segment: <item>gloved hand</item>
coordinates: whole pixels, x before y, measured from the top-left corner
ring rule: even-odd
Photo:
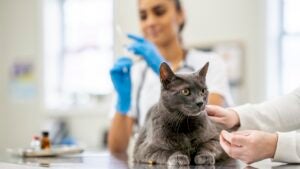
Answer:
[[[126,115],[130,108],[131,102],[131,79],[130,72],[132,64],[132,60],[128,58],[124,57],[119,58],[110,71],[111,78],[115,89],[117,93],[117,99],[116,110],[121,113],[121,114]]]
[[[146,62],[151,69],[157,74],[159,74],[159,72],[160,64],[166,60],[161,56],[161,55],[157,49],[154,44],[147,40],[142,37],[136,35],[130,34],[128,34],[128,38],[132,39],[135,42],[129,46],[128,49],[128,50],[133,52],[133,53],[142,57]]]

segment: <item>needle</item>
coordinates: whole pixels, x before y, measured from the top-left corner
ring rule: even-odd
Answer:
[[[125,41],[126,41],[127,37],[125,33],[123,31],[119,25],[116,25],[116,29],[118,36],[118,40],[119,38],[121,45],[122,43],[122,51],[123,55],[131,59],[133,62],[134,63],[138,62],[142,60],[142,58],[134,55],[130,52],[127,50],[127,46],[128,46]]]

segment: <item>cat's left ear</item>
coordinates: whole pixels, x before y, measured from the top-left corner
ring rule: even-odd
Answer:
[[[160,79],[161,83],[165,89],[168,89],[169,85],[171,82],[176,76],[171,69],[167,63],[163,62],[160,66]]]
[[[201,82],[205,82],[206,81],[206,77],[209,65],[209,62],[208,62],[201,68],[202,69],[198,71],[197,74],[200,79]]]

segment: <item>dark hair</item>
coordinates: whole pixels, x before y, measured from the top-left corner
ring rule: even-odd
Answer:
[[[182,6],[180,0],[173,0],[175,4],[176,9],[178,12],[182,12],[183,11]],[[183,32],[182,31],[185,25],[185,19],[183,22],[179,27],[179,32]]]

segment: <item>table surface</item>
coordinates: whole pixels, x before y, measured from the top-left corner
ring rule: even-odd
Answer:
[[[12,156],[4,152],[0,154],[0,169],[4,168],[7,169],[36,169],[40,168],[63,169],[126,169],[165,169],[163,168],[172,169],[207,169],[205,168],[214,169],[220,168],[231,169],[240,169],[238,168],[247,169],[263,168],[266,169],[294,169],[298,168],[300,169],[300,165],[289,165],[282,163],[275,163],[268,160],[264,160],[260,162],[255,163],[250,166],[248,166],[241,162],[237,160],[230,159],[226,161],[220,162],[215,165],[211,166],[182,166],[184,167],[176,166],[158,165],[136,164],[129,162],[123,158],[117,157],[112,155],[107,152],[86,152],[82,154],[56,157],[30,158],[25,158]]]

